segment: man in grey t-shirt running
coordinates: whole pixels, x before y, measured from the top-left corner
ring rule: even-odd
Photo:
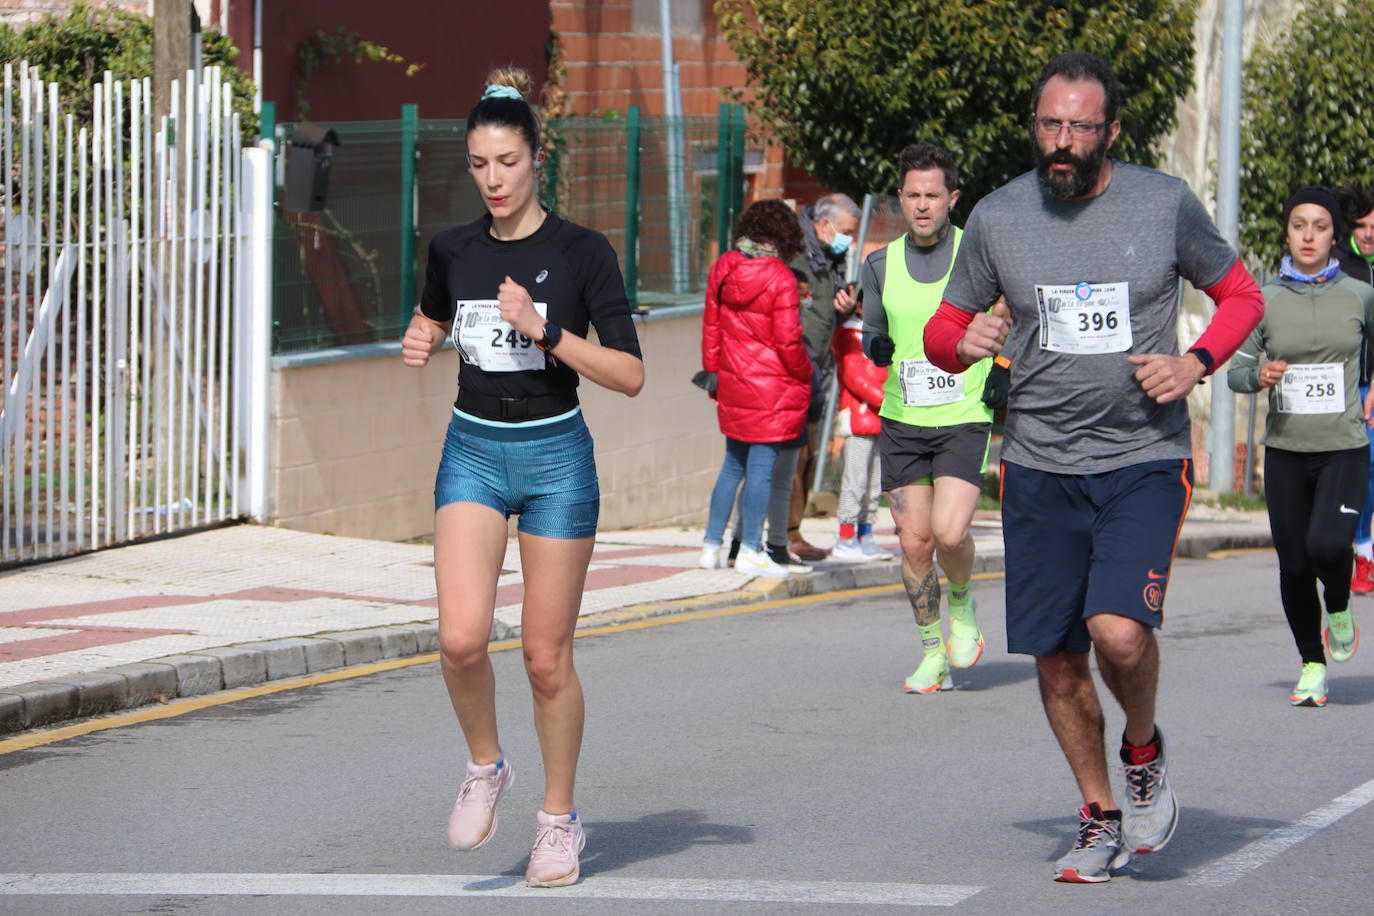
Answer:
[[[1170,841],[1179,812],[1167,770],[1165,746],[1154,719],[1159,655],[1153,629],[1158,629],[1176,540],[1191,494],[1191,438],[1185,398],[1201,378],[1230,357],[1263,314],[1263,299],[1250,276],[1184,182],[1163,173],[1106,158],[1119,133],[1120,86],[1105,60],[1074,52],[1054,58],[1042,73],[1032,99],[1031,135],[1036,167],[983,199],[971,214],[943,302],[924,332],[927,358],[950,373],[1001,352],[1012,364],[1002,471],[1008,650],[1035,656],[1044,709],[1083,795],[1078,838],[1056,865],[1056,880],[1097,883],[1136,853],[1154,852]],[[1126,714],[1121,750],[1126,780],[1125,808],[1115,805],[1106,762],[1102,711],[1089,666],[1088,649],[1095,649],[1104,681]],[[1178,277],[1204,289],[1219,307],[1208,329],[1186,354],[1177,353]],[[984,310],[1003,293],[1013,314],[1010,323]]]

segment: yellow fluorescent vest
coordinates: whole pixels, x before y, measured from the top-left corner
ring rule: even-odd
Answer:
[[[903,376],[906,384],[934,390],[957,382],[951,375],[926,369],[923,336],[924,328],[939,307],[962,238],[962,230],[951,224],[954,237],[949,269],[937,283],[921,283],[913,279],[906,268],[905,234],[888,244],[883,286],[882,303],[887,316],[888,332],[895,345],[893,361],[885,386],[880,416],[913,426],[939,427],[992,421],[992,411],[981,402],[984,385],[991,367],[991,360],[980,360],[961,374],[964,396],[954,402],[925,406],[908,405],[904,397]],[[903,363],[920,360],[909,365],[904,370]]]

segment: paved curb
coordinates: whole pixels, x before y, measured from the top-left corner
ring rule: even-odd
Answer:
[[[253,642],[193,651],[68,677],[42,680],[0,689],[0,736],[74,719],[83,718],[378,661],[433,653],[438,650],[438,627],[434,621],[417,621],[412,623]],[[754,579],[738,590],[670,601],[647,603],[588,615],[577,622],[580,630],[663,616],[722,609],[775,600],[901,583],[900,563],[888,561],[816,570],[784,580]],[[1219,550],[1263,548],[1273,545],[1268,532],[1218,532],[1187,535],[1179,541],[1178,556],[1197,559]],[[974,574],[1003,571],[1005,558],[1000,554],[977,557]],[[519,628],[494,622],[491,641],[519,638]]]

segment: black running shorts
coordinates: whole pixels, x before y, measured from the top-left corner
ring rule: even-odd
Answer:
[[[932,484],[934,477],[949,476],[968,481],[981,488],[986,467],[991,423],[977,423],[938,427],[923,427],[910,425],[883,417],[879,442],[882,490],[887,491],[913,484]]]

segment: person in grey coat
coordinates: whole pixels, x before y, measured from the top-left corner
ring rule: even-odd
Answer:
[[[830,193],[819,198],[814,205],[803,207],[799,213],[805,245],[788,265],[804,276],[811,292],[810,304],[804,304],[801,316],[804,338],[819,371],[813,382],[817,391],[828,394],[833,376],[834,365],[830,347],[837,324],[854,313],[856,292],[845,284],[844,270],[848,251],[854,243],[860,220],[860,209],[853,199],[842,193]],[[788,518],[788,549],[802,561],[814,561],[826,558],[827,551],[810,544],[802,538],[799,527],[810,493],[810,484],[815,472],[814,459],[818,416],[809,419],[806,442],[798,452]]]

